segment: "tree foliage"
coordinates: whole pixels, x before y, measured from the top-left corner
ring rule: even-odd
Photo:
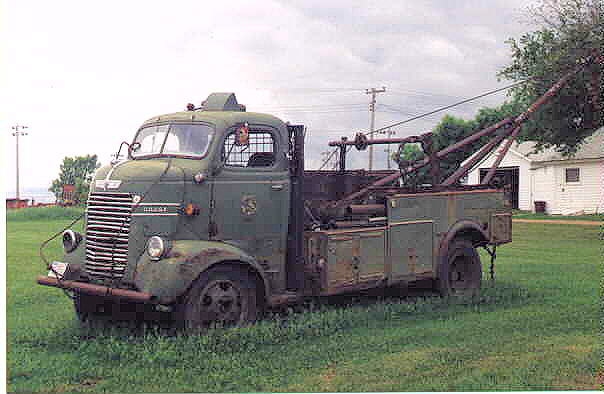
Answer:
[[[507,102],[496,108],[481,108],[474,119],[466,120],[449,115],[444,116],[440,123],[432,130],[433,136],[433,146],[438,151],[458,142],[467,137],[504,119],[518,114],[519,108],[517,104]],[[485,136],[449,154],[440,160],[441,180],[447,177],[460,167],[460,164],[494,137]],[[400,164],[404,161],[414,161],[422,159],[426,156],[418,144],[405,144],[393,157],[394,161]],[[415,184],[431,183],[428,166],[417,172]]]
[[[74,202],[79,203],[87,200],[89,185],[96,169],[100,167],[100,163],[97,162],[97,155],[85,155],[87,156],[65,157],[60,167],[59,178],[54,180],[49,190],[53,193],[58,201],[62,201],[63,187],[66,185],[74,185],[75,189]]]
[[[538,4],[527,9],[528,14],[534,24],[538,27],[537,31],[524,34],[519,40],[512,39],[508,40],[512,50],[512,62],[498,74],[502,78],[517,81],[528,79],[527,83],[513,89],[512,96],[515,103],[526,108],[580,62],[597,53],[602,56],[604,52],[604,2],[600,0],[541,0]],[[536,148],[555,146],[566,155],[576,151],[583,140],[603,125],[604,77],[602,57],[600,57],[572,79],[569,83],[558,95],[535,114],[522,130],[522,137],[539,142]]]

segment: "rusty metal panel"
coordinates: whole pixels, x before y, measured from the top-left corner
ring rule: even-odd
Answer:
[[[511,213],[501,213],[497,214],[492,214],[490,224],[489,226],[490,230],[490,241],[494,244],[498,244],[510,242],[512,241],[512,217]]]
[[[326,294],[332,294],[364,288],[384,280],[385,276],[386,242],[386,227],[368,229],[340,230],[326,232],[328,239],[328,254],[327,265],[324,269],[325,281],[325,287],[321,290]]]
[[[417,220],[430,220],[436,218],[443,218],[446,213],[446,199],[436,193],[430,193],[428,194],[414,194],[398,195],[389,199],[387,208],[388,214],[388,219],[389,223]]]
[[[385,250],[386,246],[385,235],[385,230],[380,230],[376,231],[371,231],[358,233],[360,250],[359,251],[358,279],[359,283],[367,283],[382,280],[385,276]]]
[[[346,235],[329,236],[328,253],[328,260],[326,270],[326,281],[327,289],[324,289],[329,293],[334,292],[337,288],[351,286],[355,284],[356,274],[354,267],[353,250],[355,242],[355,237]],[[356,241],[358,244],[358,237]]]
[[[391,284],[401,280],[413,280],[420,276],[433,272],[433,264],[434,222],[430,220],[424,220],[422,221],[412,221],[393,223],[390,224],[388,232],[390,262],[392,271],[389,282]]]

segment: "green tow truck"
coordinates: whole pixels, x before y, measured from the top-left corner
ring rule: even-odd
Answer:
[[[494,247],[511,241],[511,210],[503,190],[488,185],[462,186],[457,179],[442,180],[435,169],[432,185],[408,185],[404,180],[414,169],[437,163],[440,152],[431,152],[427,137],[415,137],[430,153],[424,162],[403,166],[395,171],[345,170],[345,156],[350,144],[362,149],[372,142],[360,135],[353,141],[334,142],[340,149],[340,168],[332,171],[304,171],[304,126],[292,126],[271,115],[247,112],[232,93],[212,93],[199,109],[190,104],[186,111],[154,117],[143,123],[128,147],[128,159],[98,169],[92,182],[84,218],[86,227],[82,234],[70,229],[63,233],[64,258],[50,264],[48,275],[38,276],[38,284],[62,288],[73,297],[77,316],[83,323],[102,314],[130,315],[132,319],[142,319],[147,310],[156,310],[181,323],[189,331],[218,324],[239,325],[256,321],[265,307],[297,302],[306,298],[402,285],[419,280],[430,280],[444,297],[472,297],[479,293],[483,271],[477,248],[485,247],[495,256]],[[413,142],[408,139],[385,143]]]

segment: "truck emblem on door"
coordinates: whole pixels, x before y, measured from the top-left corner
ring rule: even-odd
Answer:
[[[247,195],[249,196],[243,196],[242,198],[241,211],[243,215],[250,216],[255,215],[257,210],[257,200],[255,196],[251,196]]]

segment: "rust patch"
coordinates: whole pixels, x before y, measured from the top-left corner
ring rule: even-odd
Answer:
[[[219,254],[222,251],[216,248],[210,248],[208,249],[202,250],[199,254],[199,256],[215,256]]]
[[[354,238],[352,244],[352,251],[353,261],[354,259],[355,258],[359,258],[360,256],[360,239],[358,238]]]
[[[410,273],[415,273],[416,271],[417,264],[418,258],[417,253],[415,248],[408,248],[408,264]]]
[[[331,266],[329,270],[329,278],[330,276],[329,285],[341,285],[352,281],[352,279],[354,276],[353,261],[349,260],[339,260],[336,264]]]
[[[244,216],[251,216],[256,214],[257,210],[257,200],[255,196],[251,195],[249,196],[244,196],[242,197],[241,206],[241,211]]]
[[[447,216],[449,225],[455,223],[457,217],[456,212],[456,197],[452,195],[448,195],[447,198]]]
[[[182,276],[188,277],[192,276],[194,274],[194,270],[193,269],[190,265],[186,264],[182,264],[178,266],[179,272],[179,274],[184,275]]]

